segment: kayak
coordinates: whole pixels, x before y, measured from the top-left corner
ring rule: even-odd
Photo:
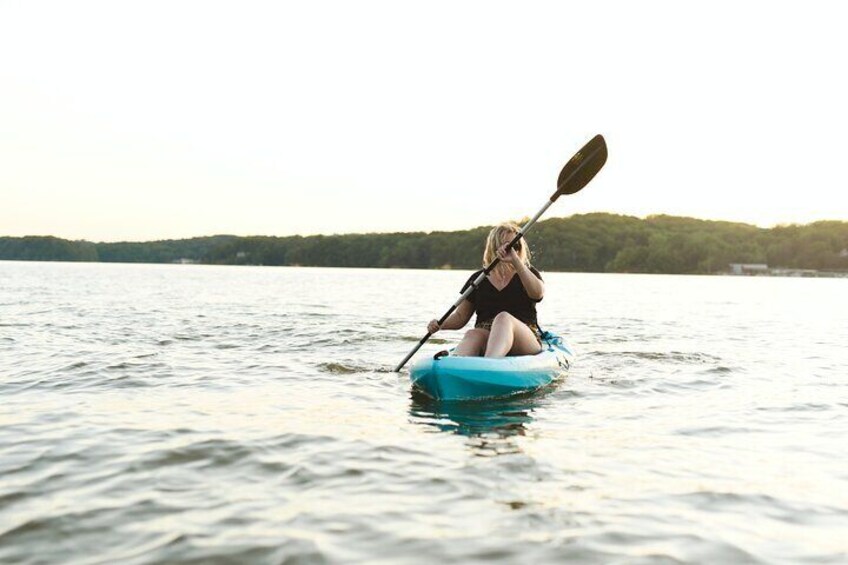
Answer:
[[[543,350],[536,355],[512,356],[502,358],[460,357],[450,354],[419,359],[411,368],[410,377],[413,385],[432,398],[440,400],[472,400],[508,396],[530,392],[550,384],[560,375],[567,372],[574,358],[573,350],[560,337],[545,331],[542,335]]]

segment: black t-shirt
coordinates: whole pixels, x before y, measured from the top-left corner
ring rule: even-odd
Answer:
[[[486,276],[475,291],[467,298],[472,304],[477,315],[477,323],[491,321],[498,313],[505,311],[528,324],[538,325],[536,309],[536,303],[542,300],[535,300],[529,297],[517,273],[515,273],[507,285],[500,292],[494,287]],[[462,287],[460,293],[464,292],[483,271],[482,269],[475,272]],[[541,274],[531,265],[528,269],[538,278],[542,280]]]

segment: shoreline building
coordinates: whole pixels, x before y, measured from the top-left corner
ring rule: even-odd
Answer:
[[[731,274],[736,275],[766,275],[770,272],[767,264],[754,264],[730,263]]]

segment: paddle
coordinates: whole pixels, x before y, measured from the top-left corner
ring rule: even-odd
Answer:
[[[591,140],[567,162],[560,173],[557,183],[557,189],[545,204],[518,232],[507,247],[514,247],[550,206],[562,195],[568,195],[576,193],[586,186],[605,164],[607,157],[607,148],[603,137],[599,134]],[[438,321],[440,327],[443,323],[470,294],[475,291],[485,278],[501,260],[496,257],[480,274],[465,291],[461,296]],[[429,331],[406,356],[394,370],[398,373],[408,361],[426,342],[433,335]]]

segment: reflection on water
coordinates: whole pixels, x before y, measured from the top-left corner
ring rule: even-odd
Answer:
[[[521,452],[520,448],[515,440],[517,436],[527,435],[527,426],[533,422],[533,414],[544,396],[540,393],[480,401],[467,401],[463,402],[434,400],[413,387],[410,394],[410,410],[411,422],[470,438],[468,443],[475,455],[490,456]]]

